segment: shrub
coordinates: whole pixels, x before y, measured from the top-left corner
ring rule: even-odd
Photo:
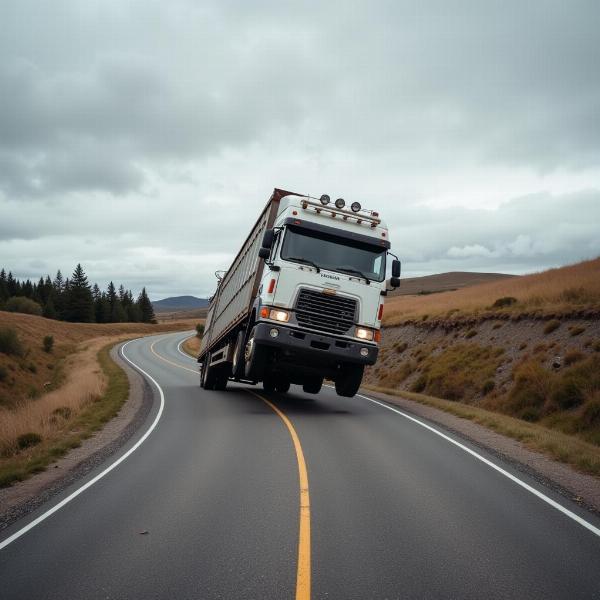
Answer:
[[[513,372],[514,384],[509,394],[506,405],[507,412],[528,421],[538,420],[541,413],[541,408],[546,402],[550,395],[552,386],[552,374],[545,370],[537,361],[529,359],[516,366]]]
[[[54,339],[52,335],[48,335],[43,338],[43,350],[48,353],[52,352],[53,347],[54,343]]]
[[[198,323],[196,326],[196,336],[200,338],[204,335],[205,329],[205,328],[204,324]]]
[[[560,321],[553,319],[548,322],[545,326],[543,330],[543,333],[547,335],[553,332],[560,327]]]
[[[7,377],[8,375],[8,371],[5,367],[1,366],[0,367],[0,382],[4,381]]]
[[[585,357],[585,354],[576,350],[573,350],[566,353],[564,357],[564,365],[569,366],[581,360]]]
[[[37,373],[37,366],[33,363],[32,362],[27,365],[27,369],[32,373]]]
[[[585,331],[585,328],[580,326],[576,326],[572,328],[571,327],[570,334],[573,338],[574,337],[579,335]]]
[[[502,308],[511,306],[517,303],[517,299],[513,297],[502,297],[498,299],[493,303],[492,307],[495,308]]]
[[[42,442],[42,438],[39,434],[32,432],[22,434],[17,438],[17,442],[19,449],[23,450],[37,445]]]
[[[21,357],[25,355],[25,350],[15,330],[11,328],[0,328],[0,352],[9,355],[13,355]]]
[[[420,393],[424,391],[427,385],[427,377],[423,374],[421,374],[413,383],[411,387],[411,391],[418,393]]]
[[[598,397],[593,398],[587,402],[582,406],[581,413],[581,422],[583,426],[588,428],[593,426],[600,425],[600,397],[596,396]]]
[[[42,308],[40,304],[28,298],[19,296],[15,296],[8,299],[5,306],[6,311],[42,316]]]
[[[592,346],[593,350],[596,352],[600,352],[600,340],[599,340],[595,342],[594,342]]]
[[[470,330],[465,334],[465,338],[468,339],[469,339],[477,335],[477,331],[475,330]]]
[[[404,352],[407,348],[408,346],[409,345],[405,342],[401,343],[397,343],[394,347],[397,353],[400,354]]]
[[[600,389],[600,357],[594,355],[583,361],[579,362],[564,372],[562,376],[558,382],[552,395],[552,399],[561,409],[569,409],[581,405],[589,394],[597,393]]]
[[[483,385],[482,390],[482,394],[485,395],[489,394],[495,387],[495,382],[492,380],[487,380]]]
[[[67,420],[71,417],[72,413],[72,409],[69,407],[63,406],[61,407],[57,407],[52,413],[54,416],[61,417],[66,420]]]

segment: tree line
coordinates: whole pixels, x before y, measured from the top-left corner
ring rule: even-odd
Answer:
[[[144,287],[135,300],[131,290],[126,290],[122,284],[117,289],[111,280],[106,290],[102,291],[96,283],[90,284],[82,267],[78,264],[70,278],[64,278],[59,269],[52,281],[49,275],[41,277],[37,283],[30,280],[21,281],[3,268],[0,272],[0,310],[36,314],[52,319],[74,322],[114,323],[119,322],[156,322],[152,304]]]

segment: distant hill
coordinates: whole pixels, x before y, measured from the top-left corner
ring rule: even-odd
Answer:
[[[165,298],[165,299],[153,302],[154,311],[157,313],[186,311],[207,308],[209,303],[207,299],[200,298],[187,295],[189,296],[181,296]]]
[[[429,294],[460,289],[467,287],[514,277],[514,275],[495,273],[467,272],[449,272],[427,276],[410,278],[402,278],[400,288],[391,293],[390,296],[406,295]]]

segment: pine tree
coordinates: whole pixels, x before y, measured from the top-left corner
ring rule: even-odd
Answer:
[[[78,264],[73,273],[71,278],[66,285],[65,320],[73,322],[91,322],[94,320],[93,301],[91,289],[86,276],[80,264]]]
[[[140,293],[138,297],[137,304],[140,311],[141,317],[141,321],[148,323],[156,322],[152,304],[148,296],[144,287]]]
[[[8,293],[7,281],[7,277],[4,267],[0,272],[0,302],[7,300],[9,296]]]
[[[53,303],[57,319],[64,319],[65,295],[65,282],[62,274],[60,268],[56,274],[55,278],[53,282]]]
[[[7,278],[7,285],[8,295],[9,297],[16,296],[18,291],[18,282],[13,276],[11,271],[9,271]]]

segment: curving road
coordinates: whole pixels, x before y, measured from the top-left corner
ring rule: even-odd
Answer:
[[[507,465],[449,434],[440,435],[397,411],[363,397],[343,399],[325,387],[319,396],[306,395],[296,387],[286,395],[253,395],[245,385],[231,385],[227,392],[205,392],[199,388],[195,362],[177,349],[185,333],[140,339],[126,344],[124,355],[150,378],[155,395],[154,408],[136,436],[118,454],[37,511],[1,533],[0,542],[0,599],[280,599],[513,598],[517,599],[600,598],[600,520]]]

